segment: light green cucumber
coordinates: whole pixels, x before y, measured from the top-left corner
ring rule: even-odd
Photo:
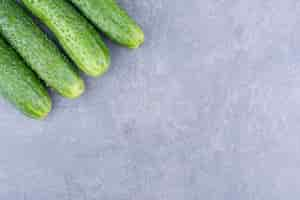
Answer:
[[[127,14],[125,10],[120,7],[115,0],[69,0],[77,7],[101,30],[110,38],[114,41],[122,45],[126,46],[130,48],[136,48],[140,46],[144,41],[144,34],[142,30],[132,18]]]
[[[34,73],[26,65],[18,54],[0,37],[0,94],[13,104],[26,115],[33,118],[41,119],[47,116],[51,109],[51,100],[45,88]]]
[[[32,20],[30,16],[14,1],[10,0],[0,0],[0,31],[2,34],[27,63],[47,85],[51,87],[63,96],[70,98],[75,98],[81,95],[84,90],[84,82],[74,70],[71,64],[61,53],[58,49],[37,26]]]
[[[105,45],[97,32],[91,24],[82,16],[81,16],[71,4],[64,0],[22,0],[26,7],[46,25],[54,34],[63,48],[76,65],[87,74],[91,76],[98,76],[107,71],[110,64],[110,58],[108,49]]]

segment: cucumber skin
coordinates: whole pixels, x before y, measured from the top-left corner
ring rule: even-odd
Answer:
[[[132,18],[127,14],[125,10],[121,8],[115,0],[70,0],[78,9],[82,11],[87,18],[91,21],[112,40],[124,46],[131,48],[138,48],[144,41],[144,34],[142,30]]]
[[[85,87],[83,81],[77,73],[73,70],[70,62],[61,54],[57,48],[37,26],[30,17],[15,1],[9,0],[0,0],[0,32],[21,56],[26,62],[38,75],[47,85],[51,87],[64,97],[71,98],[75,98],[79,96],[83,93]]]
[[[45,88],[34,73],[30,70],[16,52],[0,37],[0,94],[5,98],[11,103],[15,105],[18,109],[28,116],[37,119],[41,119],[47,116],[51,109],[51,100]]]
[[[22,0],[25,6],[45,24],[54,34],[62,46],[69,56],[78,67],[87,74],[91,76],[100,76],[108,70],[110,63],[110,57],[108,48],[105,45],[100,36],[94,28],[84,17],[80,15],[72,5],[64,0]]]

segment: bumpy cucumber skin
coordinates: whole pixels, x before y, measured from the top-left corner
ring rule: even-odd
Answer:
[[[70,62],[61,54],[57,48],[36,25],[29,16],[15,1],[9,0],[0,0],[0,31],[2,34],[33,70],[37,73],[42,80],[46,82],[47,85],[51,87],[63,96],[69,98],[75,98],[79,96],[83,93],[85,87],[83,81],[80,77],[74,70]]]
[[[99,76],[108,70],[110,63],[109,49],[105,45],[97,32],[94,28],[84,17],[80,15],[72,5],[64,0],[22,0],[26,7],[44,23],[53,32],[64,49],[76,65],[87,74],[91,76]]]
[[[119,6],[115,0],[69,0],[77,7],[101,30],[110,38],[114,41],[122,45],[126,46],[130,48],[138,48],[144,41],[144,34],[142,30],[132,18]]]
[[[51,100],[45,88],[34,73],[26,65],[16,52],[0,37],[0,94],[13,104],[26,115],[33,118],[37,119],[41,119],[47,116],[51,109]]]

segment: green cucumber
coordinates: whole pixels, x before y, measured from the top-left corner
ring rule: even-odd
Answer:
[[[70,98],[75,98],[81,95],[84,90],[84,82],[74,70],[70,62],[60,53],[58,49],[34,23],[31,18],[15,1],[9,0],[0,0],[0,31],[2,34],[27,63],[47,85],[51,87],[63,96]]]
[[[82,16],[81,16],[71,4],[64,0],[22,0],[26,7],[44,23],[54,34],[63,48],[77,66],[87,74],[91,76],[98,76],[106,72],[110,64],[110,58],[108,49],[105,45],[97,32],[91,24]]]
[[[130,48],[136,48],[140,46],[144,41],[144,34],[142,30],[132,18],[127,14],[125,10],[120,7],[115,0],[69,0],[80,10],[101,30],[110,38],[114,41],[122,45],[126,46]]]
[[[26,115],[33,118],[39,119],[43,118],[47,116],[51,109],[51,100],[45,88],[34,73],[28,68],[24,62],[18,54],[0,37],[0,94],[13,104]]]

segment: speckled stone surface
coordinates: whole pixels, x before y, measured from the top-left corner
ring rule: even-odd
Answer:
[[[135,199],[148,200],[288,200],[299,199],[300,193],[300,66],[300,2],[296,0],[164,0],[118,0],[142,26],[146,34],[146,43],[142,48],[133,51],[122,48],[107,41],[111,50],[113,60],[111,70],[101,79],[86,78],[87,90],[81,99],[70,101],[53,94],[54,110],[46,121],[40,122],[25,118],[4,101],[0,99],[0,199],[7,200],[131,200]]]

